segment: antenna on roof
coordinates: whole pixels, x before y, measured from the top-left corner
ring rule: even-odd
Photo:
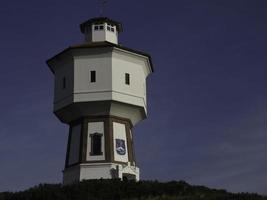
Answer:
[[[100,6],[100,16],[102,17],[104,14],[105,7],[107,3],[107,0],[99,0]]]

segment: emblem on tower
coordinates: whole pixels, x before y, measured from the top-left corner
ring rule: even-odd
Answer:
[[[126,151],[125,144],[125,140],[120,139],[116,139],[116,150],[119,155],[125,155]]]
[[[133,145],[133,141],[134,135],[132,131],[133,126],[147,117],[146,82],[147,76],[153,72],[153,68],[150,56],[146,53],[131,49],[118,44],[118,36],[123,30],[121,23],[105,17],[91,18],[80,25],[80,29],[83,34],[85,39],[83,43],[71,46],[47,61],[49,67],[54,75],[54,113],[62,123],[69,125],[69,132],[65,166],[63,173],[63,183],[66,184],[87,179],[114,178],[139,180],[140,176],[140,171],[136,164],[136,160]]]

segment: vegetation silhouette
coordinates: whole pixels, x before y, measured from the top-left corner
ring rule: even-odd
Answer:
[[[12,193],[13,192],[6,192],[0,193],[0,200],[201,200],[199,199],[208,200],[267,200],[267,197],[261,196],[257,194],[243,193],[230,193],[224,190],[212,189],[202,186],[192,186],[183,181],[173,181],[164,183],[156,181],[142,181],[138,182],[132,181],[121,181],[117,179],[108,180],[106,179],[102,179],[98,180],[89,180],[78,183],[78,182],[70,185],[54,184],[41,184],[39,185],[24,191]]]

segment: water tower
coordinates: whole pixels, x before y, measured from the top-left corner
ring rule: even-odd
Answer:
[[[128,48],[118,44],[118,35],[123,31],[122,24],[105,17],[91,19],[81,24],[80,29],[85,37],[85,41],[79,45],[70,46],[47,61],[47,63],[54,75],[54,112],[60,121],[69,125],[69,132],[65,166],[63,173],[63,183],[66,184],[87,179],[98,179],[102,178],[107,179],[114,178],[139,180],[139,169],[136,165],[134,150],[133,139],[134,135],[132,129],[137,123],[147,117],[146,84],[146,78],[153,70],[151,59],[148,54]]]

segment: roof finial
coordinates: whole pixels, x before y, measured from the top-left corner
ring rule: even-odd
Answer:
[[[100,16],[103,17],[106,4],[107,4],[107,0],[99,0],[100,4]]]

